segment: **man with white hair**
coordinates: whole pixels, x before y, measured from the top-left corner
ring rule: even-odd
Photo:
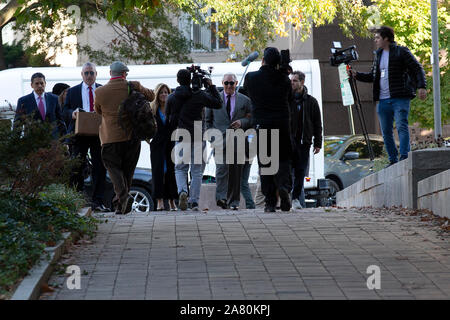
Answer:
[[[72,173],[69,183],[79,191],[83,191],[84,187],[84,177],[83,172],[86,166],[86,156],[89,150],[93,167],[92,170],[92,187],[91,206],[93,210],[97,211],[106,212],[110,210],[104,206],[104,198],[106,171],[101,158],[101,148],[100,141],[98,136],[74,136],[68,139],[69,148],[72,158],[78,158],[80,161],[80,165],[76,167]],[[63,106],[63,116],[65,120],[68,134],[74,133],[76,119],[79,112],[95,112],[94,107],[95,90],[102,85],[96,83],[97,72],[95,64],[88,62],[82,66],[81,74],[83,81],[79,84],[73,87],[69,88]]]
[[[222,102],[222,108],[218,109],[207,109],[205,117],[207,128],[215,128],[221,131],[223,135],[223,146],[212,143],[214,148],[223,148],[223,159],[222,164],[216,162],[216,197],[217,205],[225,209],[229,207],[235,211],[239,208],[241,184],[241,179],[243,172],[244,164],[237,164],[236,156],[232,159],[232,163],[226,163],[226,129],[243,129],[244,131],[250,127],[251,123],[251,103],[249,98],[235,91],[238,83],[235,73],[226,73],[223,78],[222,83],[224,88],[220,95]],[[246,198],[246,207],[255,207],[250,193],[249,202]],[[235,156],[238,151],[235,144]],[[248,185],[248,181],[245,181]]]

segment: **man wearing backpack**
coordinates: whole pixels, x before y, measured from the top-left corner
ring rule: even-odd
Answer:
[[[119,105],[129,96],[129,87],[126,79],[129,69],[124,63],[117,61],[111,64],[110,69],[111,78],[108,83],[103,86],[96,89],[94,106],[96,112],[102,116],[102,120],[99,131],[99,135],[102,147],[101,153],[104,165],[108,172],[114,187],[115,195],[112,205],[116,207],[116,214],[127,214],[132,210],[133,198],[129,195],[133,174],[139,158],[141,144],[140,140],[132,139],[132,132],[126,132],[119,124]],[[134,91],[142,93],[151,102],[154,98],[154,92],[144,87],[137,81],[130,81]]]

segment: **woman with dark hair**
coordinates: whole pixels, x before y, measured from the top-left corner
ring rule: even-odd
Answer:
[[[170,94],[170,88],[165,84],[162,83],[157,85],[155,92],[155,98],[151,105],[152,110],[156,120],[158,129],[150,144],[150,152],[152,171],[153,193],[153,197],[157,202],[157,210],[160,211],[164,210],[164,200],[168,200],[171,212],[177,209],[174,201],[178,197],[176,180],[175,179],[174,164],[171,159],[171,152],[174,144],[171,140],[171,132],[169,124],[169,120],[166,116],[166,112],[165,107],[168,95]]]
[[[64,103],[65,98],[67,93],[67,91],[70,87],[68,84],[64,83],[58,83],[54,85],[52,89],[52,93],[58,96],[58,101],[60,109],[62,110]]]

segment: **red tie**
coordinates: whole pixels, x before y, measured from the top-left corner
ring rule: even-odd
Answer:
[[[42,120],[46,121],[45,120],[45,110],[42,98],[41,96],[38,96],[39,99],[38,108],[41,114]]]
[[[93,112],[94,110],[94,100],[92,91],[92,87],[91,86],[87,87],[89,88],[89,100],[90,108],[90,112]]]

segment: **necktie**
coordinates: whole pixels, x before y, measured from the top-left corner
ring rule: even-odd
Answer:
[[[94,110],[94,100],[93,95],[92,88],[91,86],[87,87],[89,88],[89,98],[90,112],[93,112]]]
[[[231,114],[230,116],[231,110],[231,95],[227,95],[227,102],[226,107],[227,113],[231,120]]]
[[[41,114],[42,120],[45,120],[45,110],[43,100],[41,96],[39,96],[38,99],[39,99],[38,108]]]

